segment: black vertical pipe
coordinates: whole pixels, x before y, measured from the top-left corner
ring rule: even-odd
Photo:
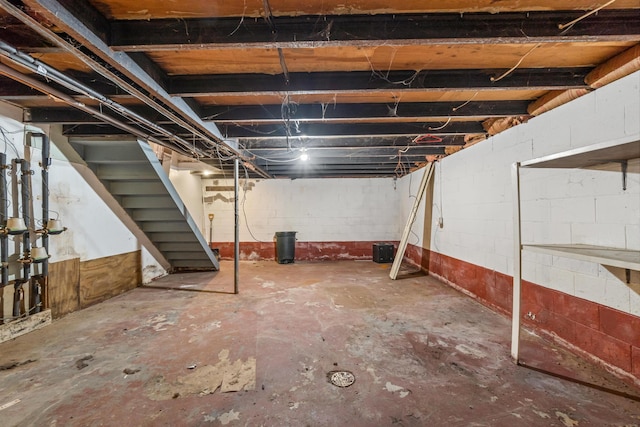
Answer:
[[[30,164],[26,159],[20,159],[21,173],[21,187],[22,215],[26,226],[28,229],[31,224],[30,215],[30,204],[31,194],[30,177],[31,173]],[[31,249],[30,232],[27,230],[23,235],[23,275],[20,286],[24,283],[30,282],[31,264],[30,260],[31,254]],[[35,292],[32,299],[34,301],[35,311],[38,312],[40,307],[40,297],[39,286],[34,288]]]
[[[1,222],[2,227],[6,227],[8,216],[8,201],[7,182],[5,170],[6,166],[6,153],[0,153],[0,215],[2,215]],[[1,271],[0,292],[8,283],[8,236],[4,233],[0,233],[0,257]]]
[[[50,143],[49,139],[45,134],[41,134],[42,140],[42,156],[41,169],[42,193],[42,220],[43,228],[46,229],[49,219],[49,213],[48,168],[51,164],[50,153]],[[49,237],[46,231],[42,236],[42,244],[47,254],[49,253]],[[48,273],[48,258],[45,258],[42,264],[42,274],[46,280]]]
[[[234,202],[235,224],[234,251],[234,293],[239,294],[239,159],[236,157],[234,161]]]

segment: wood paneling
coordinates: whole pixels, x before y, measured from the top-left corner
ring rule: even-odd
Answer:
[[[550,67],[583,67],[594,66],[632,46],[635,42],[610,42],[606,43],[578,43],[510,44],[485,45],[479,44],[392,46],[334,46],[310,48],[282,49],[288,72],[394,70],[425,70],[489,68],[508,69],[514,66],[524,57],[519,66],[523,68]],[[242,49],[221,49],[151,52],[147,54],[170,75],[218,74],[233,73],[254,73],[281,74],[282,70],[277,49],[264,48]]]
[[[482,12],[498,13],[531,10],[543,11],[552,10],[590,10],[605,2],[595,2],[591,0],[547,0],[534,2],[530,1],[510,0],[497,1],[493,0],[457,0],[443,1],[407,0],[392,2],[385,0],[304,0],[270,0],[269,5],[274,16],[297,15],[317,15],[400,13]],[[263,0],[230,1],[226,0],[182,0],[178,3],[174,0],[137,0],[134,4],[129,0],[91,0],[92,4],[110,19],[192,18],[213,16],[220,17],[240,16],[251,17],[265,16]],[[638,0],[618,0],[606,9],[629,8],[639,8]]]
[[[80,262],[79,258],[75,258],[68,260],[49,264],[48,306],[51,308],[53,318],[59,318],[80,308],[79,288],[80,268]]]
[[[134,252],[86,261],[80,263],[79,291],[80,299],[80,308],[84,308],[115,296],[126,291],[133,289],[141,283],[141,256],[140,251]]]

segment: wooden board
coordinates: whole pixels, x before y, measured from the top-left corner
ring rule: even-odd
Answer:
[[[310,94],[291,94],[289,100],[298,104],[321,103],[394,103],[398,101],[403,102],[458,102],[463,103],[470,100],[477,101],[524,100],[534,100],[543,95],[547,91],[537,90],[492,90],[474,91],[466,90],[452,91],[422,90],[406,90],[399,86],[398,91],[346,92],[317,92]],[[273,93],[269,94],[235,95],[231,93],[218,95],[200,96],[194,98],[202,105],[260,105],[279,104],[284,101],[284,94]]]
[[[49,264],[49,284],[48,289],[49,299],[48,304],[51,309],[53,318],[59,318],[80,308],[79,286],[80,270],[80,262],[79,258],[76,258],[68,260]]]
[[[0,343],[13,339],[17,337],[41,328],[51,324],[52,318],[51,310],[45,310],[45,311],[31,315],[3,325],[0,325]]]
[[[534,2],[515,0],[458,0],[440,1],[406,0],[393,2],[376,0],[292,0],[270,0],[269,5],[274,16],[316,14],[354,14],[459,12],[488,12],[492,13],[524,11],[573,10],[590,10],[604,2],[595,2],[591,0],[546,0]],[[178,2],[174,0],[138,0],[134,3],[129,0],[91,0],[91,3],[109,19],[195,18],[202,17],[226,17],[235,16],[256,17],[265,16],[263,0],[245,0],[241,1],[217,0],[182,0]],[[606,9],[629,8],[639,8],[638,0],[618,0]]]
[[[603,43],[548,43],[535,47],[536,43],[482,45],[478,44],[371,46],[335,46],[308,48],[282,49],[289,72],[393,70],[424,70],[489,68],[508,69],[514,66],[526,55],[519,68],[554,67],[584,67],[595,66],[635,44],[634,42],[607,42]],[[274,48],[214,49],[148,52],[149,57],[157,63],[170,75],[254,73],[282,74],[278,50]]]
[[[577,148],[567,151],[543,157],[522,162],[522,167],[533,168],[586,168],[608,163],[640,158],[640,141],[631,136],[625,141],[615,140]]]
[[[640,251],[615,248],[611,248],[588,245],[574,244],[569,244],[565,245],[523,245],[523,249],[535,252],[575,259],[592,262],[615,267],[635,270],[640,271]]]
[[[141,255],[139,251],[107,257],[86,261],[80,263],[79,293],[80,297],[80,307],[84,308],[108,299],[139,286],[142,280],[141,265]]]
[[[85,72],[92,72],[91,68],[79,60],[74,56],[70,54],[62,52],[49,52],[47,53],[32,53],[31,56],[60,71],[69,71],[69,70]]]

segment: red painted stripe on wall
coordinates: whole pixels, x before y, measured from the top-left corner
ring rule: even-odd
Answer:
[[[605,364],[624,371],[640,379],[640,317],[616,310],[606,306],[557,291],[523,280],[521,309],[523,323],[531,328],[540,330],[558,337],[581,350],[597,358]],[[413,263],[421,266],[424,270],[449,282],[485,305],[506,315],[511,315],[512,301],[512,277],[501,273],[435,252],[414,247],[407,252]]]
[[[295,260],[363,260],[372,259],[373,253],[373,244],[379,242],[367,241],[316,242],[303,242],[297,241],[295,245]],[[240,260],[275,260],[276,254],[276,246],[275,242],[240,242]],[[215,242],[210,244],[211,248],[217,248],[222,259],[228,260],[233,259],[233,242]],[[386,242],[393,243],[397,248],[398,242]]]

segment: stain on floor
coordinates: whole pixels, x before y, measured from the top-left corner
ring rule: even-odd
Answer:
[[[638,389],[535,335],[523,332],[522,357],[537,364],[539,371],[514,365],[509,358],[510,321],[431,277],[417,275],[393,282],[388,278],[388,266],[362,261],[275,263],[276,262],[241,262],[239,295],[233,295],[233,264],[223,261],[221,272],[172,275],[56,321],[52,325],[0,345],[0,393],[0,425],[5,426],[425,426],[640,426],[640,402],[624,396],[640,396]],[[349,387],[336,387],[327,380],[329,372],[351,372],[356,380]],[[619,391],[616,395],[579,382]],[[539,370],[555,371],[561,376],[547,375]],[[569,381],[561,377],[573,376],[579,381]]]

